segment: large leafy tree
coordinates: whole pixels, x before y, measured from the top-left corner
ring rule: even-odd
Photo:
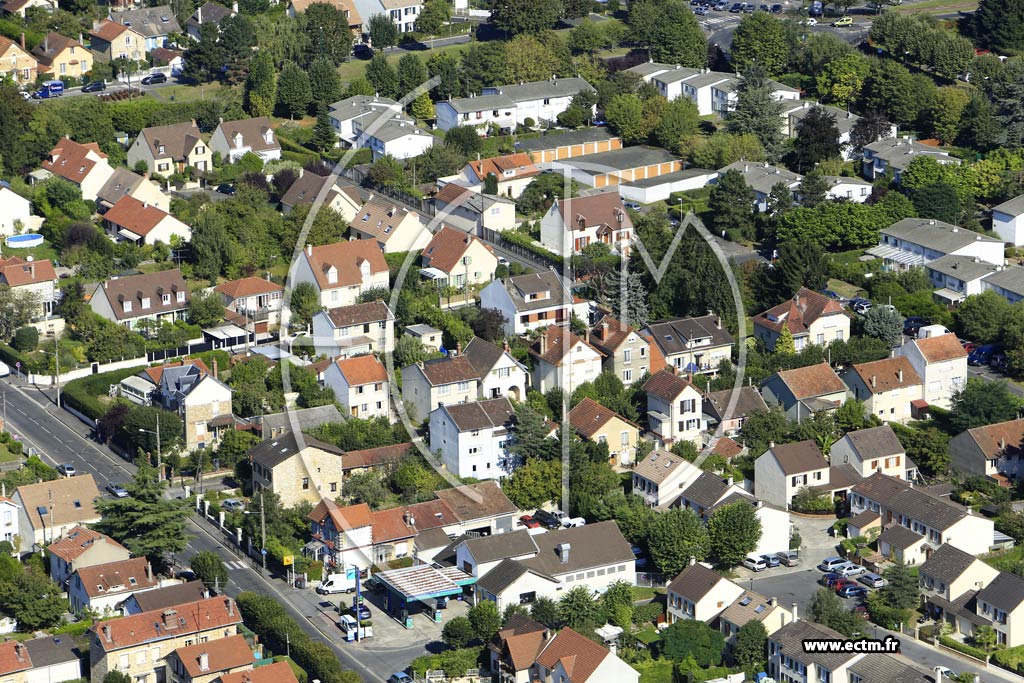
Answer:
[[[646,142],[652,131],[657,121],[652,121],[646,110],[644,101],[638,96],[634,94],[622,94],[613,98],[606,109],[605,115],[609,125],[623,140],[627,144],[634,144]]]
[[[277,89],[277,106],[281,114],[292,119],[304,116],[312,100],[312,92],[308,73],[292,61],[284,65],[280,73]]]
[[[598,614],[598,606],[588,588],[584,586],[576,586],[564,594],[558,604],[559,620],[567,626],[581,632],[595,624]]]
[[[315,2],[306,9],[301,18],[301,23],[308,42],[306,65],[322,58],[326,59],[336,66],[348,59],[352,46],[352,34],[349,28],[349,21],[344,12],[336,5],[323,2]]]
[[[30,631],[58,625],[68,608],[67,602],[61,595],[61,589],[36,567],[26,567],[23,571],[9,579],[0,580],[0,612],[16,619],[21,630]]]
[[[383,97],[397,98],[400,94],[398,74],[395,68],[390,64],[382,53],[376,53],[366,68],[366,78],[372,85],[376,93]]]
[[[701,561],[707,557],[710,547],[707,528],[692,510],[672,509],[656,517],[651,526],[648,544],[651,558],[663,574],[675,576],[693,560]]]
[[[482,600],[468,611],[467,615],[476,637],[481,641],[485,643],[489,642],[501,627],[502,621],[495,602],[488,600]]]
[[[794,170],[800,173],[805,173],[820,162],[840,156],[839,133],[835,116],[822,107],[814,106],[796,126],[797,134],[793,152],[793,162]]]
[[[720,565],[732,567],[739,564],[746,555],[754,551],[761,537],[762,529],[761,521],[756,515],[754,507],[747,502],[741,501],[717,508],[708,518],[708,534],[713,555]]]
[[[714,215],[715,227],[720,229],[737,231],[746,238],[752,238],[754,225],[754,207],[755,195],[753,189],[747,185],[740,171],[731,168],[720,176],[710,192],[709,207]]]
[[[811,618],[816,622],[822,624],[851,637],[860,630],[861,624],[858,617],[843,604],[842,600],[829,588],[821,588],[813,595],[809,608]]]
[[[737,665],[750,675],[756,672],[761,671],[766,661],[767,653],[767,632],[762,622],[752,619],[740,628],[736,635],[736,639],[733,649],[733,657]]]
[[[857,53],[852,53],[826,65],[822,71],[816,76],[818,93],[824,99],[845,107],[857,98],[869,74],[870,66],[866,58]]]
[[[416,31],[429,35],[437,35],[441,30],[451,19],[451,10],[450,3],[446,0],[425,0],[423,8],[416,20]]]
[[[761,143],[770,159],[776,159],[781,152],[782,140],[780,121],[783,105],[772,96],[771,87],[763,69],[755,62],[743,73],[738,87],[736,106],[727,116],[727,124],[730,132],[740,134],[747,133],[755,135]]]
[[[705,668],[720,665],[725,646],[724,636],[717,630],[712,628],[701,621],[689,619],[682,619],[675,622],[664,631],[662,637],[662,647],[665,655],[676,662],[692,657],[699,666]]]
[[[374,14],[369,19],[367,23],[367,32],[369,36],[371,45],[377,50],[384,50],[397,44],[400,33],[398,28],[388,15],[384,14]]]
[[[316,108],[325,107],[341,99],[342,94],[342,87],[339,75],[332,61],[325,55],[314,60],[309,69],[309,73],[312,101]]]
[[[983,45],[1000,54],[1009,55],[1016,55],[1024,52],[1024,3],[1020,0],[981,0],[974,18],[974,32],[977,40]]]
[[[866,335],[880,339],[891,347],[897,346],[902,338],[903,319],[898,311],[881,306],[875,306],[866,313],[864,319],[864,331]]]
[[[1010,391],[1005,381],[993,382],[976,378],[969,378],[965,386],[954,394],[948,419],[951,428],[958,433],[977,427],[1016,419],[1021,403],[1020,399]]]
[[[225,590],[228,580],[228,575],[226,567],[218,555],[211,551],[200,551],[190,560],[190,567],[199,579],[203,582],[207,589],[221,591]]]
[[[707,65],[707,41],[697,19],[687,6],[678,0],[669,0],[659,5],[659,15],[650,39],[650,55],[655,61],[695,68],[701,68]]]
[[[882,573],[888,584],[882,588],[881,592],[888,604],[895,609],[906,610],[916,607],[919,601],[919,584],[918,580],[903,562],[894,562]]]
[[[531,459],[513,472],[503,484],[503,491],[520,509],[535,509],[553,500],[559,500],[561,496],[561,462],[556,460]]]
[[[200,37],[186,53],[184,71],[186,75],[203,82],[210,82],[218,78],[221,68],[226,64],[228,57],[226,50],[219,40],[219,30],[216,24],[205,23],[200,26]]]
[[[271,116],[276,102],[276,75],[273,57],[269,51],[261,50],[254,56],[245,84],[244,96],[245,108],[252,117]]]
[[[552,28],[562,15],[563,9],[561,0],[497,0],[492,4],[490,18],[495,27],[513,36],[524,33],[537,34]]]
[[[424,84],[428,78],[428,70],[420,58],[415,53],[407,53],[400,58],[398,62],[397,69],[398,85],[399,93],[404,96],[417,87]]]
[[[145,556],[156,562],[162,561],[170,554],[180,552],[186,545],[185,525],[187,517],[187,502],[163,497],[163,485],[157,479],[157,471],[143,460],[139,460],[137,471],[132,482],[126,485],[129,497],[117,499],[99,499],[96,504],[102,518],[96,527],[122,544],[136,556]]]
[[[757,12],[744,16],[734,33],[730,53],[732,64],[737,71],[744,73],[755,63],[769,76],[776,76],[786,71],[790,48],[784,24],[777,18],[766,12]]]
[[[662,109],[660,119],[653,132],[653,136],[658,145],[676,153],[680,153],[684,145],[684,140],[693,135],[697,130],[700,119],[697,107],[689,98],[681,97],[669,103]]]

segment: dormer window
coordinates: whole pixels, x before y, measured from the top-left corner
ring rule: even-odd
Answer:
[[[149,309],[150,307],[151,299],[148,297],[144,297],[141,301],[141,308],[144,309]]]
[[[327,273],[327,277],[328,283],[332,284],[336,284],[338,280],[338,272],[336,267],[332,265],[328,268]]]
[[[165,153],[165,147],[164,145],[160,145],[158,148],[158,153],[163,154]]]
[[[264,140],[266,144],[273,144],[273,131],[269,129],[264,133]]]
[[[234,143],[236,148],[241,148],[243,141],[243,137],[241,133],[236,132],[234,136]]]
[[[163,305],[167,305],[171,303],[171,298],[170,294],[163,294],[162,297],[162,303]]]
[[[132,311],[132,302],[127,300],[123,302],[123,312],[128,313]]]
[[[178,291],[176,294],[176,298],[177,302],[182,303],[185,301],[185,292],[183,291]]]

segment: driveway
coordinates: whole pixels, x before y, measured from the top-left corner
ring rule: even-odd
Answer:
[[[756,573],[741,566],[736,569],[737,581],[742,585],[744,581],[754,578],[755,582],[760,579],[767,576],[775,577],[789,575],[799,575],[809,569],[813,569],[826,557],[837,554],[838,540],[827,533],[835,521],[835,516],[819,517],[806,517],[791,515],[791,523],[801,538],[801,544],[798,550],[801,562],[798,567],[789,567],[781,566]]]

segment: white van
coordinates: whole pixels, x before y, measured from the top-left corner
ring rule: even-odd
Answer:
[[[327,574],[321,581],[320,585],[316,587],[316,592],[322,595],[326,595],[340,593],[351,593],[355,591],[355,580],[341,573]]]
[[[925,339],[951,333],[944,325],[933,324],[935,325],[929,325],[923,326],[919,329],[917,337],[919,339]]]
[[[357,640],[357,628],[358,630],[358,639],[361,640],[373,637],[373,633],[372,626],[359,626],[357,621],[352,615],[344,614],[340,616],[337,624],[345,636],[346,642],[352,642]]]
[[[575,518],[564,519],[562,522],[562,528],[573,528],[585,526],[586,522],[584,518],[580,517],[573,517]]]

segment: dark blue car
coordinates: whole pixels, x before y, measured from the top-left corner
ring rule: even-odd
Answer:
[[[996,344],[985,344],[974,349],[968,356],[968,364],[974,366],[979,366],[988,365],[993,355],[1003,351],[1002,345]]]

